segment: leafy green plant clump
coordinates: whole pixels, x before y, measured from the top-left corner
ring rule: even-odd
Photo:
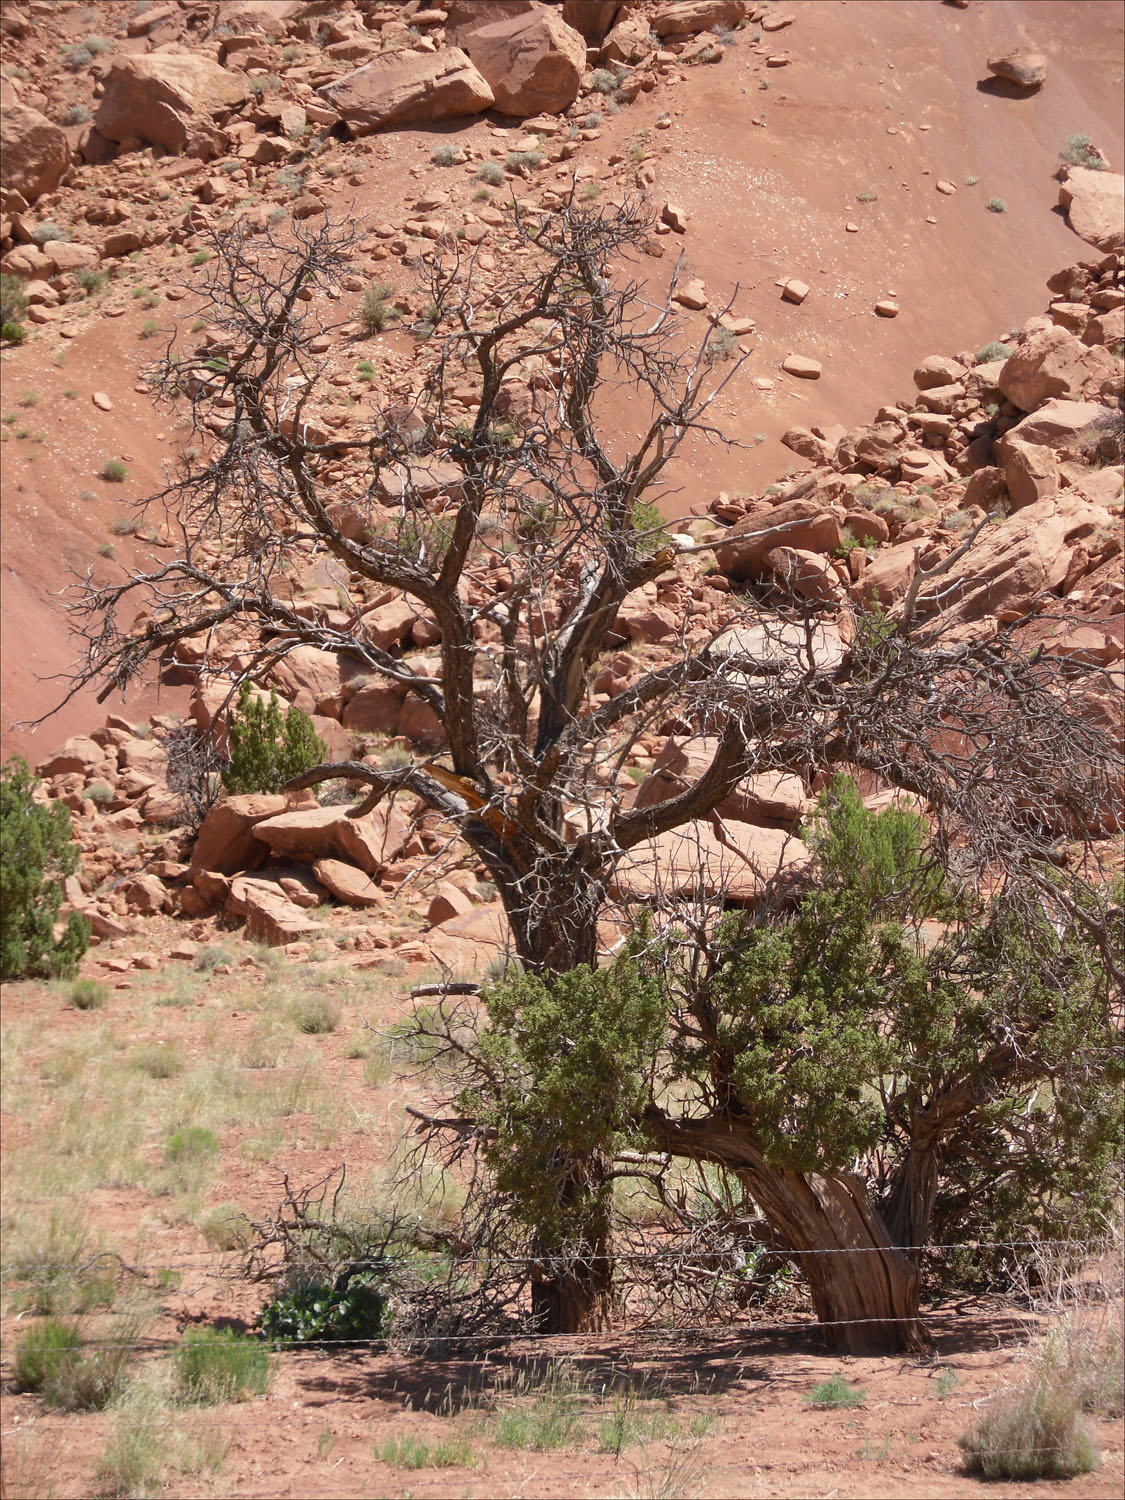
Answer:
[[[47,1319],[29,1332],[17,1351],[15,1362],[16,1389],[40,1393],[47,1408],[71,1411],[96,1411],[106,1407],[122,1384],[128,1353],[127,1345],[110,1343],[95,1350],[84,1350],[80,1336],[73,1325],[54,1319]]]
[[[366,289],[361,306],[360,319],[364,330],[368,335],[384,331],[402,316],[398,310],[389,300],[395,289],[388,283],[376,283]]]
[[[231,795],[276,792],[290,778],[321,763],[326,747],[316,734],[308,715],[291,705],[283,719],[276,691],[271,690],[268,701],[255,695],[251,683],[244,682],[229,720],[230,762],[222,777],[225,788]]]
[[[114,483],[121,483],[127,478],[128,470],[124,462],[119,459],[108,459],[103,463],[100,473],[100,478],[104,481]]]
[[[269,1340],[282,1343],[341,1342],[379,1338],[387,1305],[385,1296],[369,1282],[353,1278],[341,1291],[322,1283],[309,1283],[274,1297],[263,1307],[258,1324],[261,1334]]]
[[[1076,133],[1068,136],[1065,148],[1060,154],[1061,160],[1068,165],[1078,166],[1097,171],[1107,170],[1107,163],[1091,142],[1091,137],[1086,133]]]
[[[86,950],[91,928],[84,917],[72,912],[60,936],[54,933],[62,903],[62,880],[76,872],[80,853],[72,840],[70,811],[58,800],[45,805],[35,800],[36,781],[25,761],[15,756],[0,770],[0,978],[69,976]]]
[[[976,354],[974,362],[978,365],[989,363],[1008,358],[1012,351],[1010,346],[999,341],[993,340],[981,347]]]
[[[862,1406],[866,1400],[866,1390],[851,1386],[841,1375],[835,1375],[815,1387],[805,1398],[807,1404],[817,1409],[844,1409]]]

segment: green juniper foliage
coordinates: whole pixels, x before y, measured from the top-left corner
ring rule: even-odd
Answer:
[[[291,705],[283,718],[276,691],[272,690],[268,701],[255,696],[251,684],[244,681],[230,719],[229,735],[231,751],[229,765],[221,778],[226,789],[231,795],[276,792],[288,779],[320,763],[324,759],[325,745],[316,734],[308,715]]]
[[[73,912],[58,939],[54,930],[62,902],[62,880],[76,871],[80,854],[71,837],[70,811],[59,800],[43,806],[32,798],[37,782],[24,760],[15,756],[0,770],[0,975],[3,979],[71,975],[85,952],[90,930],[86,919]]]

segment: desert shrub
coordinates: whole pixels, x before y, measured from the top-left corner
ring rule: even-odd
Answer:
[[[210,972],[221,965],[233,963],[231,954],[220,946],[210,945],[198,951],[193,961],[193,968],[198,972]]]
[[[31,1330],[18,1348],[15,1361],[15,1379],[18,1390],[38,1392],[48,1408],[70,1411],[92,1411],[104,1409],[122,1385],[128,1355],[127,1345],[108,1342],[95,1350],[84,1350],[75,1326],[53,1319],[48,1319]]]
[[[49,241],[68,241],[72,238],[71,231],[50,220],[40,222],[31,232],[31,239],[36,245],[41,247]]]
[[[805,1398],[807,1404],[817,1409],[845,1409],[863,1405],[866,1399],[866,1390],[852,1386],[841,1375],[835,1375],[815,1387]]]
[[[68,996],[70,1004],[75,1008],[81,1010],[99,1009],[107,1002],[110,992],[107,987],[91,979],[80,979],[71,986]]]
[[[1069,165],[1079,166],[1094,170],[1106,170],[1106,163],[1093,146],[1089,135],[1085,133],[1076,133],[1068,136],[1064,150],[1060,153],[1061,161]]]
[[[105,290],[109,282],[108,273],[89,267],[81,267],[74,274],[75,283],[89,297],[99,294]]]
[[[259,1342],[231,1331],[205,1328],[187,1331],[173,1355],[181,1398],[193,1404],[210,1405],[233,1399],[264,1394],[269,1384],[270,1362],[268,1350]]]
[[[482,164],[477,173],[478,180],[491,186],[501,186],[505,179],[504,169],[498,162],[490,161]]]
[[[18,323],[19,319],[25,314],[28,304],[24,284],[20,278],[3,272],[0,276],[0,320],[3,324]]]
[[[127,478],[128,470],[124,462],[120,459],[112,458],[104,461],[98,476],[104,481],[115,483],[123,482]]]
[[[87,919],[73,912],[58,940],[53,930],[62,904],[62,880],[76,871],[80,853],[71,838],[71,816],[62,802],[38,803],[33,799],[37,783],[23,759],[14,756],[0,771],[0,978],[65,976],[73,972],[86,949],[90,931]]]
[[[74,44],[64,50],[62,57],[63,64],[74,72],[80,71],[92,63],[94,54],[86,47],[80,44]]]
[[[350,1279],[342,1289],[321,1282],[310,1282],[279,1293],[266,1303],[259,1317],[258,1327],[265,1338],[278,1343],[337,1342],[375,1338],[381,1335],[387,1297],[376,1287],[366,1280]]]
[[[230,761],[221,778],[228,793],[239,794],[276,792],[290,778],[320,763],[325,755],[325,745],[315,733],[309,716],[291,705],[283,719],[276,692],[272,689],[268,701],[254,696],[251,684],[244,681],[229,722]]]
[[[305,1035],[326,1035],[335,1031],[340,1023],[341,1013],[339,1004],[328,996],[314,995],[301,995],[291,1003],[290,1012],[296,1029]]]
[[[517,151],[507,154],[505,165],[509,171],[515,171],[525,167],[531,169],[538,168],[543,160],[543,154],[537,151]]]
[[[1000,214],[1006,212],[1006,202],[1002,199],[998,197],[990,197],[986,203],[986,207],[991,213]]]
[[[175,1132],[170,1138],[165,1149],[166,1160],[171,1163],[178,1163],[203,1160],[216,1155],[219,1149],[219,1141],[212,1131],[200,1126],[187,1126]]]
[[[1050,1341],[1023,1387],[986,1410],[974,1429],[958,1438],[967,1471],[989,1479],[1030,1480],[1043,1478],[1066,1479],[1095,1469],[1101,1458],[1082,1414],[1082,1387]]]
[[[1009,346],[999,341],[993,340],[981,347],[976,353],[975,360],[976,365],[993,362],[1000,359],[1006,359],[1012,351]]]
[[[432,163],[440,167],[448,167],[456,165],[461,161],[461,152],[459,147],[452,145],[444,145],[434,151],[431,158]]]
[[[90,109],[86,105],[80,104],[73,104],[64,111],[61,122],[64,126],[77,126],[87,123],[92,117]]]
[[[199,1230],[209,1248],[219,1251],[245,1250],[251,1242],[252,1232],[250,1221],[244,1213],[231,1204],[224,1204],[210,1211],[199,1223]]]
[[[28,336],[27,330],[20,323],[13,321],[4,321],[0,327],[0,339],[7,343],[16,344],[21,344]]]
[[[387,283],[376,283],[366,289],[362,302],[360,316],[362,326],[367,334],[373,334],[384,331],[400,317],[398,309],[389,300],[395,289]]]
[[[378,1461],[391,1466],[415,1470],[441,1468],[470,1467],[474,1461],[472,1448],[468,1437],[454,1436],[432,1444],[413,1437],[392,1438],[381,1445],[375,1445],[375,1456]]]
[[[591,77],[590,84],[593,90],[604,95],[612,95],[618,88],[618,77],[608,69],[600,68],[595,70]]]
[[[197,832],[207,813],[222,794],[220,770],[221,762],[211,735],[189,722],[183,722],[167,737],[168,758],[166,776],[168,790],[179,796],[177,819]],[[230,961],[225,955],[223,961]]]

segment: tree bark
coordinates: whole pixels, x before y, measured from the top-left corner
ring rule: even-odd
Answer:
[[[818,1320],[829,1343],[838,1351],[856,1354],[895,1353],[916,1349],[927,1341],[919,1316],[920,1272],[910,1259],[897,1250],[881,1218],[870,1203],[862,1183],[853,1174],[802,1173],[768,1165],[755,1141],[750,1122],[731,1115],[692,1120],[673,1120],[651,1106],[644,1121],[659,1148],[679,1157],[716,1162],[734,1172],[766,1217],[771,1228],[799,1258],[799,1269],[807,1280]]]

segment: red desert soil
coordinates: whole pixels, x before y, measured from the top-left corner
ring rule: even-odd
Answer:
[[[796,8],[797,24],[783,33],[792,62],[768,72],[768,90],[760,89],[747,54],[736,45],[721,66],[690,69],[687,83],[643,96],[613,117],[591,150],[607,156],[648,128],[657,174],[652,199],[680,202],[690,216],[686,238],[668,237],[669,256],[640,268],[656,287],[671,269],[672,239],[715,298],[739,284],[736,311],[756,317],[761,337],[752,357],[715,409],[721,425],[748,448],[700,448],[679,469],[665,507],[672,515],[727,489],[759,489],[798,461],[775,440],[792,425],[868,421],[882,403],[910,389],[910,372],[926,354],[976,348],[1040,309],[1044,281],[1057,268],[1090,254],[1056,210],[1058,153],[1068,135],[1085,130],[1118,162],[1125,149],[1120,115],[1122,9],[1116,0],[1007,0],[962,10],[928,0],[819,0]],[[74,661],[56,595],[73,577],[91,567],[109,571],[98,553],[127,504],[158,486],[161,465],[176,449],[169,412],[156,412],[135,388],[159,341],[138,338],[144,315],[132,305],[117,319],[91,318],[74,339],[40,338],[4,361],[4,410],[17,410],[22,392],[37,390],[41,400],[35,409],[18,413],[43,441],[4,443],[1,667],[3,753],[21,752],[36,761],[66,736],[90,729],[100,712],[88,691],[74,699],[38,733],[13,726],[38,716],[61,698],[60,685],[46,680]],[[390,218],[428,182],[448,183],[430,163],[435,133],[424,129],[384,134],[378,154],[357,157],[365,182],[358,188],[336,184],[335,202],[359,217]],[[1032,98],[1012,99],[995,90],[984,61],[1014,38],[1029,38],[1050,58],[1050,83]],[[824,363],[819,382],[792,381],[778,364],[790,352],[808,353]],[[158,249],[144,252],[135,277],[159,286],[171,274],[172,262]],[[774,281],[797,275],[813,290],[800,308],[781,301]],[[96,477],[106,457],[126,457],[130,478],[115,486]],[[111,538],[120,561],[145,560],[153,550],[128,539]],[[872,304],[893,293],[902,310],[895,320],[876,318]],[[471,140],[492,128],[484,119],[457,129]],[[91,392],[108,394],[114,410],[99,412],[90,403]],[[190,303],[161,307],[161,326]],[[987,199],[1003,198],[1003,215],[986,212]],[[948,198],[934,188],[946,178],[958,187]],[[670,129],[654,130],[656,117],[671,112]]]

